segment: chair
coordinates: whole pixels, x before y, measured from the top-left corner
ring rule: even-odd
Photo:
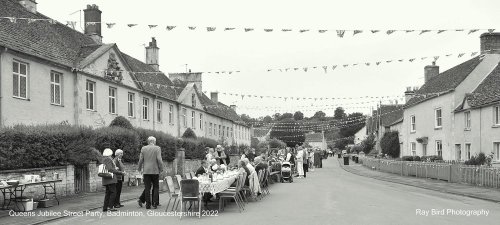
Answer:
[[[264,184],[263,189],[266,193],[266,194],[270,194],[269,189],[268,191],[270,176],[270,172],[269,168],[267,169],[264,170],[263,186]]]
[[[174,185],[173,178],[170,176],[166,176],[164,180],[164,181],[167,185],[169,197],[170,197],[166,207],[165,212],[167,212],[169,206],[172,199],[173,197],[174,201],[172,207],[172,211],[175,209],[173,208],[177,209],[179,202],[176,201],[179,195],[179,194],[178,190],[177,192]],[[176,204],[176,202],[177,203],[177,207]]]
[[[264,185],[264,170],[262,169],[258,171],[259,184],[261,189],[262,190]],[[262,192],[260,196],[261,200],[263,198],[266,193],[263,191],[260,192]]]
[[[188,179],[192,179],[192,177],[190,173],[185,173],[185,178]]]
[[[185,206],[185,202],[198,202],[199,214],[198,214],[200,219],[201,217],[201,200],[202,200],[199,189],[199,181],[195,179],[184,179],[186,180],[181,180],[180,184],[181,186],[180,193],[181,191],[181,218],[184,211]]]
[[[179,189],[180,189],[181,185],[180,187],[180,181],[182,180],[182,176],[180,175],[175,175]]]
[[[245,183],[246,176],[245,174],[247,173],[242,173],[244,174],[239,175],[236,181],[236,183],[235,187],[231,187],[226,190],[231,191],[235,191],[236,193],[240,200],[243,209],[245,209],[244,206],[247,202],[242,199],[244,199],[243,196],[245,196],[241,194],[243,190],[244,189],[242,189]],[[239,190],[236,192],[236,188],[238,187],[238,183],[239,185]],[[239,180],[239,183],[238,182]]]
[[[236,186],[234,190],[226,190],[222,192],[219,193],[219,211],[222,211],[224,207],[225,203],[224,199],[231,198],[229,199],[234,199],[236,204],[238,205],[239,212],[241,213],[241,210],[244,209],[242,202],[242,200],[239,195],[240,190],[242,185],[242,180],[244,183],[244,178],[241,174],[236,181]]]
[[[195,173],[191,171],[190,174],[192,178],[196,177]]]

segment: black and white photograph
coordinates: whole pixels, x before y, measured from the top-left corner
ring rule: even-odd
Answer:
[[[376,1],[362,0],[259,0],[247,1],[225,0],[149,0],[135,1],[113,0],[0,0],[0,225],[154,224],[281,225],[421,225],[496,224],[500,219],[500,12],[500,0],[380,0]]]

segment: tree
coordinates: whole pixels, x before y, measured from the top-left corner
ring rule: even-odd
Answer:
[[[131,130],[134,129],[132,125],[129,120],[122,116],[118,116],[112,120],[109,126],[111,127],[114,126],[123,128]]]
[[[291,113],[286,113],[282,114],[279,118],[279,120],[287,119],[292,118],[294,118],[294,115]]]
[[[375,144],[375,136],[372,134],[371,133],[368,137],[361,142],[362,151],[366,154],[367,154],[374,148]]]
[[[281,118],[281,114],[280,113],[276,113],[273,115],[273,119],[277,121],[278,120]]]
[[[191,128],[187,128],[184,133],[183,132],[182,138],[189,139],[196,139],[197,137],[195,133]]]
[[[386,132],[380,141],[380,145],[382,149],[382,153],[390,156],[394,158],[396,158],[400,156],[400,154],[399,133],[396,131],[392,131],[390,132]]]
[[[252,122],[256,120],[252,118],[248,115],[246,114],[241,114],[241,116],[240,116],[242,120],[242,121],[247,122]]]
[[[346,119],[337,124],[341,128],[339,132],[342,137],[349,137],[353,136],[366,125],[362,113],[356,112],[357,113],[348,114],[350,115],[346,117]],[[353,143],[355,142],[350,142]]]
[[[313,118],[316,118],[320,119],[325,117],[327,115],[322,111],[318,111],[314,114]]]
[[[287,118],[277,123],[272,129],[270,135],[271,138],[275,138],[282,141],[286,143],[288,147],[293,147],[297,144],[301,145],[305,140],[304,130],[303,132],[302,127],[303,127],[302,122],[296,121],[292,118]]]
[[[294,113],[293,117],[296,121],[303,120],[304,118],[304,114],[302,112],[298,111]]]
[[[273,119],[272,117],[268,115],[269,116],[264,117],[263,120],[264,123],[270,123],[274,120]]]
[[[346,116],[345,110],[341,107],[337,107],[334,112],[334,119],[338,119],[337,120],[345,118]]]

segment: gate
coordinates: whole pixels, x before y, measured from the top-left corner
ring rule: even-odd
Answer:
[[[79,167],[75,167],[74,174],[74,180],[75,190],[75,194],[87,192],[88,190],[88,184],[87,186],[89,175],[88,166],[77,166]]]

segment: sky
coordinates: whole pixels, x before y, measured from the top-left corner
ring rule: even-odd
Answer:
[[[437,62],[441,72],[471,58],[470,53],[479,51],[479,37],[483,30],[468,35],[468,29],[500,29],[499,0],[443,0],[437,1],[427,0],[413,1],[391,0],[366,1],[356,0],[345,1],[323,0],[263,0],[243,1],[229,0],[209,1],[205,0],[195,1],[149,0],[136,1],[102,0],[74,0],[68,1],[38,0],[38,11],[61,22],[77,21],[76,29],[82,31],[83,10],[87,4],[97,4],[102,12],[102,23],[117,23],[113,28],[102,27],[103,43],[117,43],[120,50],[141,60],[145,59],[145,46],[154,36],[160,49],[160,68],[164,73],[185,72],[187,68],[194,72],[203,72],[203,90],[210,97],[210,92],[219,91],[219,101],[229,105],[237,105],[237,112],[256,117],[278,113],[301,111],[308,117],[321,110],[331,117],[336,106],[343,106],[348,113],[355,112],[368,113],[379,104],[402,103],[406,87],[418,87],[424,83],[424,66],[432,64],[432,56],[440,56]],[[439,34],[435,31],[422,34],[399,31],[387,36],[385,30],[408,30],[413,29],[467,29],[463,32],[447,31]],[[226,93],[265,96],[300,97],[300,100],[234,96]],[[352,31],[346,31],[344,38],[338,38],[335,30],[365,30],[355,36]],[[240,73],[224,74],[205,73],[209,71],[241,71]],[[301,68],[297,71],[279,72],[277,68]],[[215,31],[208,33],[206,27],[216,27]],[[274,32],[264,32],[263,28],[273,28]],[[395,61],[374,66],[375,62]],[[236,27],[231,31],[224,31],[224,27]],[[246,32],[242,28],[254,28],[254,31]],[[299,29],[309,29],[309,32],[299,33]],[[292,32],[280,32],[281,29],[292,29]],[[186,26],[197,26],[195,30],[189,30]],[[168,32],[166,26],[177,26]],[[130,29],[126,24],[139,24]],[[373,35],[369,30],[382,30]],[[326,74],[321,66],[329,66]],[[460,58],[456,57],[460,53],[468,53]],[[336,70],[331,70],[332,65],[337,65]],[[159,25],[151,29],[147,25]],[[329,30],[319,34],[320,29]],[[402,63],[397,59],[406,59]],[[364,62],[371,62],[369,67]],[[310,68],[306,73],[304,67]]]

